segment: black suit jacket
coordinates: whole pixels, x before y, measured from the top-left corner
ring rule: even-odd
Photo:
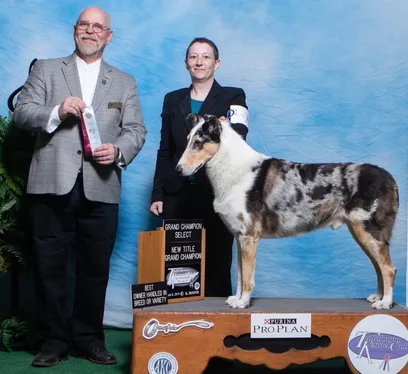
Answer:
[[[186,118],[192,111],[191,106],[190,87],[185,88],[168,93],[164,99],[161,117],[162,117],[161,139],[158,151],[152,196],[150,201],[163,201],[164,194],[175,194],[188,182],[188,178],[182,176],[175,172],[175,168],[184,151],[187,144],[187,137],[191,129],[187,123]],[[226,116],[231,105],[239,105],[247,108],[245,92],[242,89],[233,87],[222,87],[215,80],[213,85],[201,107],[198,115],[210,114],[219,117]],[[196,173],[195,177],[196,183],[209,184],[204,167]],[[248,128],[243,124],[234,124],[233,128],[246,139]]]

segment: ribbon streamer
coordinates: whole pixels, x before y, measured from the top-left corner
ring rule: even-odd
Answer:
[[[390,369],[390,365],[389,361],[391,360],[391,356],[390,354],[386,354],[384,357],[384,359],[381,363],[379,367],[379,369],[383,369],[381,370],[386,371],[386,369],[389,373]]]
[[[85,108],[85,109],[81,116],[81,126],[83,138],[84,146],[84,155],[87,157],[92,157],[94,151],[101,143],[99,132],[94,113],[93,108],[90,106]]]

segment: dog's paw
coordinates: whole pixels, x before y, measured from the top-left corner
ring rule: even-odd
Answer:
[[[382,300],[377,300],[372,304],[372,308],[374,309],[383,310],[387,310],[392,308],[393,304],[393,302],[392,301]]]
[[[383,296],[382,295],[378,293],[374,293],[367,297],[367,301],[371,303],[373,303],[382,299]]]
[[[225,304],[231,306],[236,303],[239,299],[237,296],[233,295],[231,296],[229,296],[225,302]]]
[[[249,306],[249,302],[247,302],[243,299],[240,299],[235,296],[231,296],[226,300],[226,304],[230,306],[232,308],[241,309],[246,308]]]
[[[226,304],[228,305],[236,299],[238,298],[234,295],[229,296],[226,300],[225,303]]]

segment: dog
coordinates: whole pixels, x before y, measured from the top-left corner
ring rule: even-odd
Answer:
[[[271,157],[260,153],[251,148],[231,126],[228,121],[211,115],[199,116],[193,113],[188,115],[187,122],[191,127],[186,148],[176,166],[176,171],[185,176],[192,175],[205,165],[207,175],[214,192],[214,209],[236,239],[238,250],[238,278],[236,294],[226,299],[226,304],[233,308],[249,308],[255,281],[256,252],[261,238],[276,238],[296,236],[329,226],[334,229],[347,225],[353,237],[372,262],[377,275],[377,292],[367,298],[374,309],[390,309],[393,305],[393,289],[397,270],[391,261],[389,250],[390,242],[399,206],[399,196],[397,183],[389,172],[377,166],[365,163],[299,163]]]

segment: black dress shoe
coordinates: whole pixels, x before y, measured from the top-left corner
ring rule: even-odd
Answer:
[[[100,348],[95,348],[89,353],[85,355],[86,358],[92,362],[95,363],[104,365],[108,365],[117,364],[117,360],[115,356],[104,347],[98,347]]]
[[[40,351],[35,357],[32,363],[32,366],[37,367],[51,367],[57,365],[60,361],[65,361],[69,358],[67,354],[59,354],[56,352],[44,350],[45,351]]]

